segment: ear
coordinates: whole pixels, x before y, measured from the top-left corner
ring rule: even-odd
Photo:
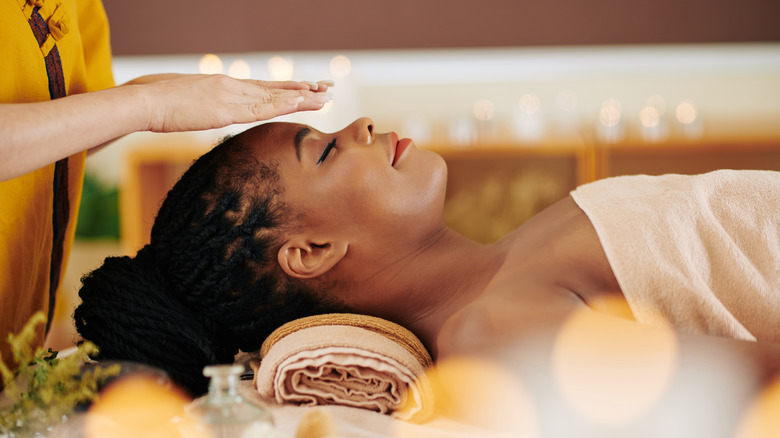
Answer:
[[[338,263],[347,254],[348,243],[344,241],[327,241],[315,242],[304,236],[299,235],[291,238],[282,245],[278,253],[278,261],[283,270],[291,277],[305,279],[314,278],[326,273]]]

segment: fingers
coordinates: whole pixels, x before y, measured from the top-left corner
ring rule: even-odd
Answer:
[[[268,88],[272,89],[295,90],[304,90],[309,89],[309,85],[307,83],[298,81],[269,81],[249,79],[243,79],[242,82],[246,84],[250,84],[256,87]]]
[[[256,95],[245,95],[241,102],[245,102],[250,104],[255,103],[282,103],[289,101],[296,100],[299,104],[300,109],[319,109],[326,103],[332,100],[332,94],[321,92],[313,92],[309,90],[292,90],[270,89],[264,89]]]
[[[177,117],[174,123],[163,117],[162,124],[168,130],[192,130],[209,129],[235,123],[248,123],[267,120],[298,111],[320,110],[333,96],[325,91],[333,84],[330,80],[313,83],[286,81],[239,80],[223,75],[193,75],[170,81],[158,81],[152,94],[160,98],[165,108],[174,107]],[[316,91],[311,90],[316,86]]]
[[[327,91],[329,87],[332,87],[336,84],[331,80],[323,80],[316,82],[311,82],[305,81],[305,83],[309,85],[311,91],[319,92],[323,92]]]
[[[320,92],[314,93],[308,92],[306,96],[301,96],[305,99],[299,103],[297,107],[299,111],[304,111],[317,110],[322,109],[324,105],[332,100],[332,95],[329,93]]]
[[[317,85],[319,85],[319,89],[315,91],[328,91],[328,88],[336,86],[336,83],[330,80],[324,80],[326,81],[321,81],[317,82]]]
[[[334,86],[334,82],[331,80],[326,80],[314,82],[308,81],[269,81],[246,79],[243,82],[252,84],[260,87],[281,89],[290,90],[308,90],[316,92],[322,92],[327,91],[328,88]]]
[[[331,95],[319,92],[315,93],[307,90],[275,90],[269,92],[264,96],[253,97],[248,101],[242,99],[244,106],[249,113],[250,121],[258,121],[267,120],[279,116],[292,113],[298,111],[308,111],[321,109],[325,104],[331,100]]]

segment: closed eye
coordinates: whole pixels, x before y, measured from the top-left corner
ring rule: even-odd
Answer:
[[[327,144],[321,156],[318,160],[316,164],[318,165],[324,161],[330,153],[333,148],[336,147],[336,141],[335,137],[332,141]]]

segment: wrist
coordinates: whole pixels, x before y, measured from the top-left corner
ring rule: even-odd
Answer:
[[[127,127],[125,134],[134,132],[147,131],[154,131],[156,116],[155,94],[148,85],[141,83],[127,83],[110,90],[116,94],[113,108],[117,112],[118,119]]]

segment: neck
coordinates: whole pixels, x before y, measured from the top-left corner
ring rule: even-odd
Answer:
[[[398,299],[391,304],[377,311],[377,315],[401,324],[416,334],[435,358],[436,354],[436,339],[443,324],[452,316],[482,294],[502,264],[506,255],[505,246],[500,244],[483,245],[462,236],[445,226],[427,242],[411,253],[394,261],[359,285],[363,291],[380,291]]]

